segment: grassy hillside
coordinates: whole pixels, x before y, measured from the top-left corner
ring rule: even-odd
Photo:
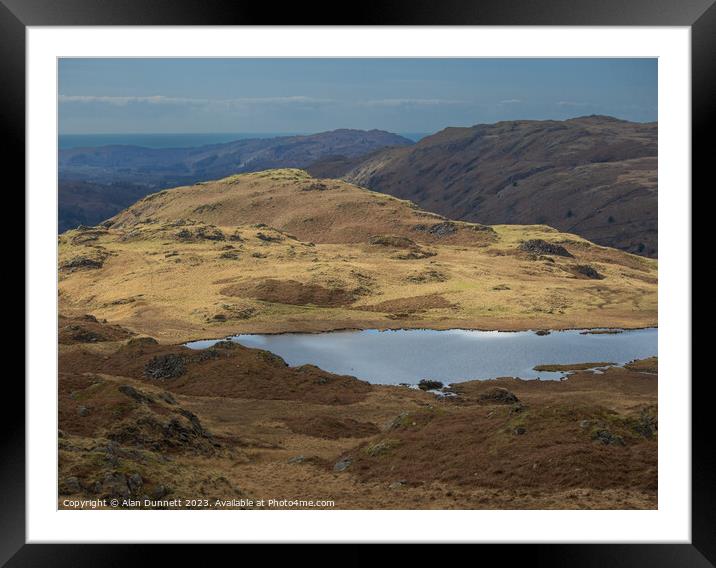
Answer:
[[[60,270],[59,289],[61,310],[69,314],[87,312],[169,342],[242,332],[312,331],[345,328],[392,328],[403,327],[511,329],[654,326],[657,322],[657,261],[593,244],[580,237],[543,226],[489,226],[453,221],[421,210],[410,202],[379,194],[342,181],[313,178],[301,170],[285,169],[239,175],[150,195],[99,227],[69,231],[59,237]]]

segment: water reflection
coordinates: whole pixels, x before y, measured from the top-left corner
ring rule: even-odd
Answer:
[[[461,330],[386,330],[341,331],[316,334],[240,335],[229,338],[248,347],[266,349],[282,357],[291,366],[314,364],[332,373],[352,375],[371,382],[383,384],[416,383],[421,379],[429,378],[451,383],[468,380],[510,376],[525,378],[559,379],[563,373],[533,371],[533,367],[540,364],[563,364],[583,362],[611,362],[622,364],[634,359],[657,355],[658,329],[651,328],[606,334],[583,333],[579,330],[556,331],[540,336],[533,332],[509,332]],[[213,345],[218,339],[188,343],[189,347],[201,349]]]

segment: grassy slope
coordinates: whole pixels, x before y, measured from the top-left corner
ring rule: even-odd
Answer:
[[[72,230],[60,236],[60,264],[79,258],[99,259],[102,268],[66,267],[60,270],[60,307],[66,313],[91,313],[169,342],[219,336],[234,332],[316,331],[341,328],[450,327],[503,329],[607,327],[643,327],[657,324],[657,262],[598,245],[544,226],[494,226],[454,223],[416,208],[413,204],[335,180],[316,180],[299,170],[270,170],[161,192],[145,198],[113,219],[110,228]],[[564,245],[574,258],[535,255],[519,250],[520,242],[537,238]],[[605,277],[596,281],[575,273],[574,266],[587,264]]]

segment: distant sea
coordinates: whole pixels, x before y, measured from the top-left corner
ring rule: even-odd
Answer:
[[[76,147],[93,147],[109,145],[130,145],[154,148],[183,148],[230,142],[237,140],[255,138],[271,138],[283,136],[294,136],[306,133],[190,133],[168,134],[158,133],[154,134],[59,134],[59,148],[64,149]],[[417,141],[428,134],[425,133],[399,133],[410,140]]]

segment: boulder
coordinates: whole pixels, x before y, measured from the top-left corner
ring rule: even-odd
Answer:
[[[349,458],[343,458],[336,462],[333,468],[334,472],[341,472],[345,470],[352,464],[352,460]]]
[[[165,486],[161,484],[157,484],[154,488],[151,493],[151,497],[154,499],[160,499],[164,497],[169,493],[169,489]]]
[[[141,490],[143,486],[143,479],[139,473],[134,473],[127,478],[127,484],[131,493],[134,494],[138,494]]]
[[[126,477],[122,472],[108,472],[105,476],[101,484],[101,492],[108,497],[115,497],[128,498],[130,495],[130,491]]]

